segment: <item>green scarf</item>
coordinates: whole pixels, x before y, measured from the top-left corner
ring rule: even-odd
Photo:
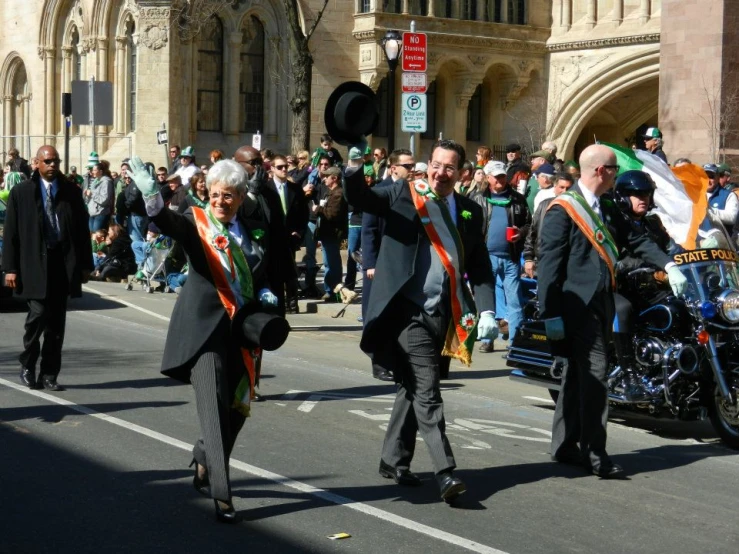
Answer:
[[[495,206],[504,207],[508,206],[511,202],[511,198],[502,199],[486,198],[487,202]]]
[[[194,193],[192,189],[188,190],[188,194],[192,199],[196,206],[204,209],[208,203],[199,199],[199,197],[195,194]]]

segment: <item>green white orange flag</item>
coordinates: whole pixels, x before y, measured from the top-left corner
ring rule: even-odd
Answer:
[[[689,164],[676,168],[672,168],[659,158],[647,151],[635,150],[608,143],[601,143],[611,148],[615,152],[620,169],[619,174],[631,170],[639,170],[648,173],[653,179],[657,187],[654,197],[656,207],[654,211],[660,218],[665,228],[675,242],[687,250],[695,249],[698,229],[706,214],[708,205],[707,196],[708,178],[702,168],[694,164]]]

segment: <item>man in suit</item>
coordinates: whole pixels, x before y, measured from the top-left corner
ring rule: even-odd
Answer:
[[[371,288],[375,273],[375,269],[384,230],[384,222],[382,218],[370,213],[362,213],[362,229],[361,233],[363,281],[362,302],[362,316],[364,321],[370,300]],[[390,155],[387,161],[390,165],[388,177],[377,183],[374,187],[383,187],[391,185],[399,181],[407,179],[415,165],[413,153],[407,149],[395,149]],[[392,370],[381,366],[372,359],[372,365],[373,377],[383,381],[393,381]]]
[[[610,340],[615,312],[613,293],[615,286],[614,266],[619,247],[627,246],[637,255],[657,267],[664,267],[676,296],[685,290],[686,280],[672,261],[647,235],[631,226],[613,202],[602,198],[602,194],[611,189],[619,169],[614,152],[605,145],[591,145],[584,150],[580,158],[581,178],[571,190],[555,198],[543,218],[540,235],[538,273],[538,290],[541,318],[545,320],[553,354],[567,358],[554,416],[551,449],[552,460],[562,463],[584,466],[587,471],[603,478],[622,478],[624,470],[612,461],[606,451],[606,426],[608,413],[607,388],[607,346]]]
[[[401,485],[414,486],[422,483],[410,470],[418,431],[428,447],[443,500],[450,502],[466,490],[464,483],[452,473],[456,465],[446,434],[442,400],[439,385],[444,356],[454,356],[469,364],[476,318],[479,309],[478,336],[493,337],[497,330],[494,318],[494,287],[493,276],[482,233],[482,210],[472,201],[453,192],[465,157],[464,149],[454,141],[444,140],[434,144],[429,162],[429,180],[410,183],[402,180],[390,186],[369,188],[365,186],[361,170],[348,171],[346,178],[347,201],[366,212],[385,218],[385,230],[377,262],[372,294],[360,346],[362,350],[382,358],[383,364],[392,365],[398,390],[384,442],[379,473]],[[466,273],[476,298],[473,303],[461,277]]]
[[[288,241],[292,255],[293,265],[295,260],[295,252],[300,249],[308,222],[308,205],[302,187],[288,180],[288,168],[287,159],[281,155],[276,155],[272,161],[272,173],[273,177],[270,185],[278,195]],[[295,269],[295,276],[286,283],[286,305],[287,313],[297,314],[299,310],[298,305],[298,284],[297,273]]]
[[[267,221],[272,239],[272,250],[275,254],[275,258],[268,268],[270,272],[269,278],[274,293],[279,301],[280,314],[286,313],[285,292],[285,285],[298,277],[292,252],[289,245],[291,244],[288,233],[280,198],[275,187],[271,185],[263,166],[263,161],[260,151],[250,146],[241,146],[234,154],[234,159],[246,172],[249,178],[248,183],[248,196],[257,203],[256,212]],[[249,202],[245,202],[240,209],[252,209]]]
[[[67,296],[81,297],[81,285],[87,281],[93,269],[91,242],[88,229],[88,217],[81,190],[76,184],[68,181],[60,170],[60,159],[55,147],[45,145],[38,150],[39,168],[30,178],[12,189],[9,199],[4,230],[3,266],[6,272],[6,284],[21,298],[27,300],[29,311],[26,319],[23,350],[19,358],[21,364],[20,379],[29,388],[45,388],[52,391],[65,390],[57,381],[61,366],[61,357],[66,319]],[[41,358],[39,376],[36,380],[36,363]],[[40,342],[43,334],[43,348]]]

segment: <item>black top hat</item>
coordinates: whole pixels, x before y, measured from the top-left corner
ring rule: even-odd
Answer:
[[[263,308],[259,302],[251,302],[240,309],[234,316],[232,322],[232,336],[240,340],[242,347],[249,348],[261,347],[264,351],[274,351],[281,347],[286,340],[290,331],[290,326],[287,320],[276,312],[276,309]]]
[[[366,85],[360,82],[350,81],[338,86],[328,98],[324,114],[325,125],[327,132],[336,143],[343,145],[353,145],[362,141],[362,137],[373,133],[379,118],[379,109],[374,92]]]

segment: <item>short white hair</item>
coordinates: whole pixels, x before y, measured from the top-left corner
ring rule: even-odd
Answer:
[[[246,188],[247,174],[243,167],[237,162],[233,160],[227,159],[218,161],[209,169],[206,178],[206,188],[210,191],[213,184],[219,184],[224,187],[234,189],[242,195],[246,193],[247,187]]]
[[[547,141],[542,144],[542,150],[545,150],[549,152],[553,155],[556,155],[557,151],[557,145],[552,141]]]

